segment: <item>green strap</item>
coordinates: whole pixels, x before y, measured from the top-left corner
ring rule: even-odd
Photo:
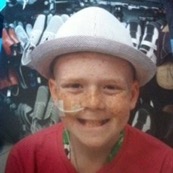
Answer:
[[[124,132],[123,130],[120,134],[118,141],[116,143],[112,149],[107,159],[107,162],[110,162],[114,159],[121,147],[124,139]]]
[[[107,159],[107,162],[110,162],[114,159],[121,147],[124,139],[124,132],[123,130],[120,134],[118,141],[116,143],[112,149]],[[68,150],[66,149],[68,148],[64,146],[67,145],[65,146],[70,145],[69,137],[70,135],[69,131],[65,129],[63,133],[63,139],[64,149]],[[70,155],[70,150],[68,152]]]
[[[63,144],[69,145],[70,143],[69,138],[70,134],[68,130],[66,128],[63,132]]]

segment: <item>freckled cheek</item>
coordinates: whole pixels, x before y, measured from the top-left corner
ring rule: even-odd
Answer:
[[[57,96],[57,102],[61,102],[62,103],[61,105],[64,110],[73,110],[73,109],[81,107],[81,100],[80,102],[81,98],[78,96],[72,95],[68,93],[63,92],[59,92]]]
[[[129,116],[130,109],[129,108],[129,103],[128,98],[124,97],[122,98],[116,98],[108,100],[106,100],[106,108],[112,115],[116,117],[118,116],[123,119],[125,117]]]
[[[72,127],[75,125],[74,118],[73,116],[65,116],[61,118],[62,122],[64,123],[65,127],[69,127],[69,123],[71,128]]]

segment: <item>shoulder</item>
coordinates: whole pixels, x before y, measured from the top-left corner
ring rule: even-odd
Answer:
[[[119,165],[118,171],[119,169],[119,172],[138,172],[147,173],[151,172],[156,173],[172,173],[173,171],[173,150],[168,146],[157,139],[135,128],[130,126],[126,126],[125,131],[125,136],[124,140],[123,145],[113,164],[116,165],[116,169]],[[126,167],[124,167],[124,163],[126,163]]]
[[[157,152],[155,153],[172,153],[172,159],[173,157],[173,149],[158,139],[152,136],[137,129],[128,125],[126,128],[126,134],[128,139],[127,139],[129,144],[133,146],[139,146],[140,150],[152,152],[151,153]]]
[[[62,153],[62,137],[63,125],[60,123],[47,128],[46,128],[21,140],[16,144],[15,145],[10,152],[7,162],[7,166],[8,172],[28,172],[26,173],[34,172],[36,171],[37,167],[45,171],[40,172],[49,172],[51,171],[46,171],[44,170],[51,170],[54,163],[58,163],[56,161],[61,158],[60,155],[60,150]],[[52,164],[50,167],[50,160]]]
[[[16,144],[14,146],[12,150],[22,150],[24,147],[26,152],[27,151],[26,148],[31,151],[41,147],[44,145],[48,144],[51,140],[52,144],[60,135],[61,137],[63,127],[62,123],[58,123],[58,124],[52,126],[41,130],[40,131],[30,135],[22,139]]]
[[[130,126],[127,126],[126,131],[126,135],[124,143],[124,151],[125,149],[124,157],[128,157],[131,158],[129,162],[134,163],[138,165],[144,164],[148,166],[146,168],[144,165],[143,170],[144,168],[148,171],[143,171],[145,172],[149,172],[148,170],[152,170],[152,172],[157,172],[156,169],[159,172],[171,173],[173,170],[173,149],[167,145],[156,138],[137,129]]]

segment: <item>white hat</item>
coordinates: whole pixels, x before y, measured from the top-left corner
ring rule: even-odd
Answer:
[[[136,76],[141,86],[145,84],[155,75],[156,67],[152,61],[144,54],[138,50],[136,50],[133,46],[129,32],[113,15],[104,9],[97,7],[89,7],[79,11],[71,16],[61,27],[58,31],[55,39],[51,40],[39,45],[31,52],[30,57],[30,63],[27,65],[35,69],[43,76],[48,79],[50,76],[50,64],[57,56],[70,53],[77,52],[81,52],[85,51],[102,53],[110,55],[124,59],[130,62],[134,67],[136,71]]]

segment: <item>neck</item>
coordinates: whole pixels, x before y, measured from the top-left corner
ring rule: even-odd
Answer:
[[[118,135],[117,138],[108,145],[100,147],[91,148],[83,144],[79,141],[72,135],[70,137],[71,144],[70,142],[71,148],[71,161],[79,173],[83,173],[87,172],[94,173],[98,171],[105,164],[110,153],[113,147],[117,141],[119,137]]]

